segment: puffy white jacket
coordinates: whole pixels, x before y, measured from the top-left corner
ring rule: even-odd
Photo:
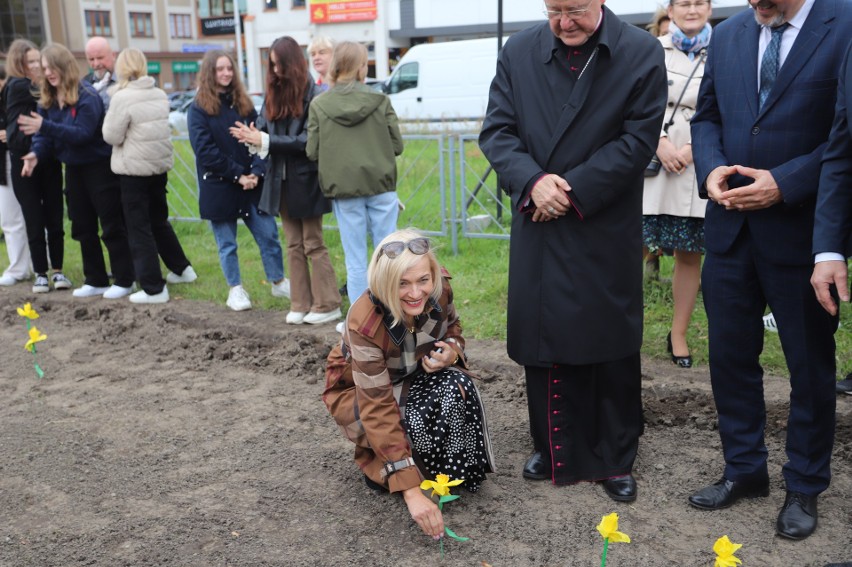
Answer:
[[[173,148],[170,137],[170,130],[168,122],[169,106],[166,94],[156,86],[153,77],[145,76],[129,83],[125,88],[116,91],[112,94],[110,105],[105,117],[102,131],[104,140],[113,147],[111,162],[111,168],[115,174],[135,176],[148,176],[161,174],[170,170],[173,165]]]

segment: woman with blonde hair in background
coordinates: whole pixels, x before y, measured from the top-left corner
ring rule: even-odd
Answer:
[[[305,155],[307,114],[311,101],[322,92],[311,80],[302,50],[293,37],[285,36],[275,40],[270,48],[267,75],[266,97],[256,127],[238,123],[230,129],[233,136],[268,158],[267,172],[258,207],[262,211],[274,216],[279,211],[287,245],[287,259],[290,276],[291,308],[285,320],[289,324],[319,324],[341,319],[340,298],[336,278],[323,237],[322,220],[325,213],[331,212],[331,205],[320,190],[317,178],[317,166]]]
[[[112,146],[111,170],[118,175],[122,202],[135,271],[142,289],[130,295],[129,300],[134,303],[166,303],[170,298],[160,267],[160,256],[171,271],[167,276],[176,283],[194,281],[197,277],[184,252],[168,219],[168,205],[166,196],[167,172],[173,167],[173,150],[168,122],[169,106],[166,94],[156,86],[153,78],[147,75],[147,59],[139,49],[127,48],[120,53],[115,63],[116,85],[110,89],[110,105],[105,117],[102,130],[105,141]]]
[[[327,36],[320,35],[314,37],[308,47],[308,53],[312,66],[318,75],[316,83],[322,93],[330,87],[329,71],[335,45],[335,41]]]
[[[20,115],[17,121],[23,134],[33,134],[32,151],[23,157],[22,177],[30,176],[47,157],[54,156],[65,165],[65,184],[72,237],[80,243],[85,284],[72,292],[75,297],[103,296],[108,299],[116,299],[132,294],[135,279],[123,216],[118,179],[110,167],[111,147],[102,139],[101,128],[104,116],[104,106],[100,97],[89,84],[81,81],[77,60],[67,48],[59,44],[50,44],[41,51],[41,60],[44,79],[41,84],[38,114]],[[107,249],[114,281],[111,287],[101,245],[101,238]],[[98,236],[99,220],[103,236]]]
[[[308,125],[307,156],[319,164],[319,183],[324,194],[331,199],[334,213],[337,220],[346,263],[348,295],[353,302],[367,287],[367,231],[369,227],[374,245],[395,230],[399,208],[396,190],[397,171],[395,157],[403,152],[403,144],[397,117],[387,96],[364,85],[367,71],[368,55],[364,45],[349,41],[338,43],[334,50],[330,73],[333,87],[312,102],[309,112]]]
[[[195,154],[199,189],[199,208],[201,218],[208,220],[217,244],[221,267],[229,288],[227,306],[236,311],[251,309],[250,297],[242,285],[238,254],[237,231],[237,220],[242,219],[257,243],[266,277],[271,286],[272,295],[278,297],[290,297],[289,282],[284,276],[282,251],[275,217],[258,209],[261,191],[256,189],[263,181],[266,166],[258,155],[251,155],[247,146],[232,137],[229,129],[237,123],[248,125],[257,122],[257,113],[240,79],[234,59],[223,50],[211,50],[204,55],[198,75],[198,91],[188,113],[189,138]]]
[[[63,273],[64,253],[64,207],[62,173],[61,164],[51,156],[45,156],[41,161],[38,169],[29,177],[21,176],[23,157],[31,151],[32,135],[23,134],[17,123],[19,116],[28,116],[37,111],[37,93],[42,75],[40,51],[35,44],[25,39],[17,39],[10,45],[6,58],[8,78],[4,91],[5,108],[0,109],[5,115],[5,131],[10,157],[12,187],[23,214],[33,270],[36,276],[32,288],[33,293],[45,293],[49,291],[51,283],[56,290],[70,289],[73,285]]]

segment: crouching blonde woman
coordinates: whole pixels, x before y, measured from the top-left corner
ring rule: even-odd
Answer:
[[[477,388],[467,370],[461,324],[455,309],[449,274],[439,266],[429,240],[411,229],[391,233],[377,247],[368,266],[368,289],[352,302],[341,341],[328,356],[323,400],[345,436],[355,444],[355,459],[371,489],[402,493],[411,516],[426,535],[438,538],[444,532],[441,511],[419,488],[421,481],[444,474],[455,480],[464,479],[462,486],[474,493],[493,469],[493,461],[483,408]]]
[[[173,152],[168,121],[169,106],[166,94],[156,86],[153,78],[147,75],[147,61],[140,49],[128,48],[120,53],[114,66],[118,80],[111,93],[111,102],[105,117],[102,131],[105,142],[113,146],[110,169],[119,176],[121,198],[135,272],[143,290],[130,295],[130,301],[136,303],[166,303],[170,298],[160,267],[160,256],[170,271],[169,282],[192,281],[196,276],[168,219],[168,207],[166,195],[167,173],[173,166]]]

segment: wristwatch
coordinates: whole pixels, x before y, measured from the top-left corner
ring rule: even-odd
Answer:
[[[398,471],[416,465],[412,457],[409,457],[404,459],[396,461],[390,462],[390,461],[385,463],[381,472],[382,478],[386,478],[386,477],[391,475]]]

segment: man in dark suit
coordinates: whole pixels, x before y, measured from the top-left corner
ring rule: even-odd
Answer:
[[[779,334],[790,374],[791,394],[783,475],[787,494],[775,525],[778,536],[801,540],[811,534],[817,526],[817,496],[828,487],[834,430],[835,384],[834,337],[838,319],[821,309],[808,282],[814,265],[811,247],[820,164],[831,127],[841,60],[852,34],[852,2],[848,0],[749,0],[750,8],[720,24],[714,32],[692,128],[695,161],[701,196],[709,199],[705,222],[706,255],[702,286],[709,327],[710,372],[726,466],[721,480],[694,493],[688,501],[697,508],[712,510],[728,507],[741,498],[769,495],[767,452],[764,440],[765,406],[759,357],[763,347],[762,315],[768,303],[778,322]]]
[[[666,99],[666,76],[662,46],[649,34],[625,23],[603,5],[605,0],[546,0],[546,22],[511,36],[500,55],[479,143],[517,209],[512,219],[508,298],[508,351],[511,358],[525,367],[533,452],[522,472],[527,479],[549,479],[558,484],[600,479],[606,493],[616,501],[634,501],[637,491],[632,469],[643,427],[639,359],[643,319],[641,215],[643,171],[658,145]]]
[[[838,308],[834,292],[843,301],[849,301],[848,276],[846,257],[852,255],[852,131],[849,126],[852,121],[852,46],[847,51],[840,75],[834,121],[827,149],[824,153],[815,220],[813,250],[815,257],[815,265],[811,281],[820,304],[832,315],[837,315]],[[837,384],[838,392],[852,393],[852,373]]]

